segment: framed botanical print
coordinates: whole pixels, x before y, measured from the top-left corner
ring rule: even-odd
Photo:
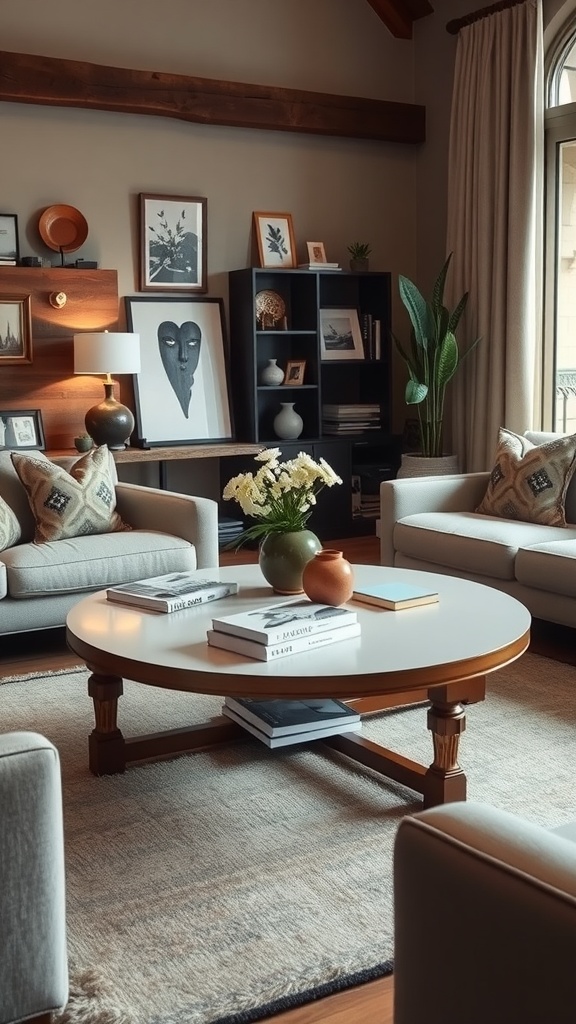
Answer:
[[[296,251],[293,224],[291,214],[284,213],[253,212],[253,224],[260,266],[266,268],[292,269],[296,267]]]
[[[32,364],[31,301],[31,296],[24,294],[0,294],[0,364]]]
[[[202,197],[188,197],[140,193],[140,287],[141,291],[184,292],[206,293],[207,289],[207,199]]]

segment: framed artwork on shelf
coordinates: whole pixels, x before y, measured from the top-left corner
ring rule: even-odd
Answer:
[[[31,302],[31,296],[24,294],[0,294],[0,364],[32,364]]]
[[[257,245],[258,255],[261,267],[266,268],[292,269],[296,267],[296,250],[294,232],[291,214],[287,213],[253,212],[253,224]]]
[[[289,360],[287,363],[283,383],[284,385],[295,386],[302,385],[304,381],[304,377],[306,364],[306,360]]]
[[[140,334],[141,370],[134,378],[136,437],[133,443],[142,448],[166,445],[232,440],[232,428],[225,343],[223,302],[221,298],[129,296],[125,298],[127,322],[130,330]]]
[[[207,199],[202,197],[190,197],[140,193],[140,291],[206,293],[207,287]]]
[[[364,359],[364,353],[358,313],[356,309],[335,308],[337,309],[320,309],[321,360],[359,360]]]
[[[0,214],[0,266],[5,265],[18,265],[19,257],[18,222],[17,215],[9,214]]]
[[[0,450],[11,449],[28,449],[45,450],[45,439],[41,414],[40,410],[0,410]]]
[[[326,263],[327,259],[325,251],[324,243],[320,242],[306,242],[309,264],[319,264]]]

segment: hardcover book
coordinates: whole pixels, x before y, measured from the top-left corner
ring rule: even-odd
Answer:
[[[212,580],[208,577],[200,578],[194,570],[166,574],[156,577],[108,588],[106,592],[107,600],[159,612],[167,613],[191,607],[237,593],[239,588],[238,583]]]
[[[336,727],[349,724],[358,724],[362,721],[360,714],[344,702],[331,698],[312,698],[304,700],[239,698],[226,696],[224,707],[256,727],[263,733],[270,737],[279,737],[303,732]]]
[[[359,622],[338,629],[309,634],[276,644],[266,644],[217,630],[207,630],[207,637],[209,645],[237,653],[263,661],[271,661],[305,651],[309,651],[358,636],[361,630]]]
[[[268,735],[228,707],[224,706],[222,710],[223,714],[235,721],[270,748],[275,748],[305,742],[309,742],[348,732],[360,732],[362,728],[361,722],[357,723],[346,723],[339,726],[329,726],[325,728],[309,730],[295,733],[272,737]]]
[[[242,637],[267,645],[283,643],[300,637],[337,629],[357,622],[357,612],[346,607],[335,607],[312,602],[304,598],[260,608],[250,612],[245,612],[213,619],[212,626],[214,630]]]
[[[402,583],[385,583],[355,589],[352,595],[352,599],[361,602],[390,610],[399,610],[438,602],[439,594],[417,585]]]

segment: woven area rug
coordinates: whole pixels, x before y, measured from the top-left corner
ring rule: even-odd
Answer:
[[[95,778],[87,770],[87,737],[93,723],[84,670],[18,679],[0,685],[1,730],[29,729],[41,732],[58,746],[62,763],[66,841],[69,954],[77,979],[94,971],[106,982],[101,1014],[80,1019],[101,1024],[214,1024],[243,1024],[389,970],[393,954],[391,857],[399,819],[420,808],[415,795],[314,744],[271,751],[254,739],[190,756],[129,769],[123,776]],[[574,818],[573,758],[576,717],[576,668],[528,654],[513,665],[490,676],[488,700],[471,708],[459,755],[469,779],[469,798],[488,802],[545,825],[563,824]],[[118,717],[125,736],[197,722],[219,712],[220,699],[175,693],[127,682]],[[367,735],[426,764],[432,759],[424,706],[381,713],[364,724]]]

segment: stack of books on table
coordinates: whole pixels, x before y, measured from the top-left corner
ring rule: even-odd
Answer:
[[[196,571],[181,571],[107,588],[106,597],[110,601],[153,611],[167,613],[195,606],[238,593],[239,584],[235,582],[224,582],[217,580],[212,580],[207,576],[200,578]]]
[[[271,748],[306,742],[344,733],[361,731],[361,716],[346,704],[334,699],[311,698],[306,700],[258,699],[226,697],[222,712],[235,721]]]
[[[322,428],[324,434],[358,434],[374,430],[381,430],[381,411],[379,403],[360,403],[356,404],[322,404]]]
[[[212,629],[206,632],[209,645],[244,655],[262,661],[270,661],[298,653],[312,650],[359,636],[360,628],[356,611],[345,607],[335,607],[312,602],[307,599],[297,599],[241,613],[212,619]]]

